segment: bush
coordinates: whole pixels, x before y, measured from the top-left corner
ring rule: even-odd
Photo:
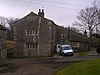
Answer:
[[[7,41],[7,49],[10,49],[14,48],[14,42],[12,41]]]
[[[12,41],[7,41],[7,57],[9,58],[13,57],[14,47],[14,42]]]

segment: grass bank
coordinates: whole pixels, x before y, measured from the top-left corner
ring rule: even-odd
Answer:
[[[100,75],[100,59],[96,59],[94,60],[85,61],[73,64],[68,66],[64,68],[55,74],[58,75]]]

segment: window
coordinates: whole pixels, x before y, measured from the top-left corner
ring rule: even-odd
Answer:
[[[29,49],[37,49],[38,47],[38,43],[26,43],[26,48]]]
[[[29,34],[29,32],[31,31],[27,30],[27,34]]]
[[[38,47],[38,43],[35,44],[35,49],[39,48]]]
[[[34,43],[33,45],[33,50],[34,48]]]
[[[37,30],[35,30],[35,34],[37,34]]]
[[[63,39],[66,38],[66,34],[61,34],[61,38]]]
[[[26,35],[32,35],[37,34],[37,30],[26,30]]]
[[[26,30],[26,35],[32,35],[33,34],[32,30]]]
[[[29,48],[29,44],[26,43],[26,48]]]
[[[78,42],[72,42],[72,46],[75,47],[79,47],[80,45],[80,43]]]
[[[30,44],[29,43],[29,48],[32,49],[33,47],[32,46],[34,45]]]
[[[31,31],[30,29],[29,34],[32,34],[32,30]]]
[[[71,47],[69,46],[64,46],[66,47],[62,47],[62,50],[71,50]]]
[[[32,34],[34,35],[34,30],[32,30]]]

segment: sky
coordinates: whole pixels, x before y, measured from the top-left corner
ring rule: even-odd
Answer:
[[[21,18],[25,16],[31,12],[32,11],[37,14],[39,9],[44,9],[45,15],[45,17],[51,20],[52,20],[58,25],[66,27],[73,24],[76,19],[76,15],[77,17],[81,9],[85,9],[86,7],[90,7],[92,4],[94,0],[0,0],[0,16],[8,17]]]

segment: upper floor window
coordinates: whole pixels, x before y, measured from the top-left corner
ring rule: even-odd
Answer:
[[[26,30],[26,34],[28,35],[32,34],[30,30]]]
[[[33,31],[31,30],[30,29],[29,34],[32,34]]]
[[[63,39],[66,38],[66,34],[61,34],[61,38]]]
[[[26,35],[37,35],[37,30],[26,30],[25,33],[26,31]]]
[[[37,30],[35,30],[35,34],[37,34]]]

